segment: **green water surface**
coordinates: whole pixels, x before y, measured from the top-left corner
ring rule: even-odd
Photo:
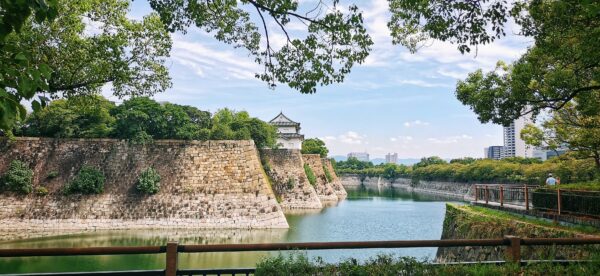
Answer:
[[[347,199],[318,212],[287,215],[290,229],[250,230],[149,230],[99,231],[6,242],[0,243],[0,248],[34,248],[163,245],[172,240],[176,240],[181,244],[214,244],[292,242],[341,241],[393,240],[439,239],[441,236],[446,200],[398,191],[350,191]],[[69,257],[42,257],[0,258],[0,273],[54,272],[147,269],[163,269],[165,261],[163,254],[155,255],[85,256]],[[254,267],[259,259],[281,252],[234,252],[232,253],[201,253],[179,254],[179,268],[203,268]],[[363,260],[381,253],[390,253],[399,256],[413,256],[419,258],[434,258],[437,248],[419,248],[411,249],[328,250],[307,252],[310,257],[320,256],[328,263],[351,257]]]

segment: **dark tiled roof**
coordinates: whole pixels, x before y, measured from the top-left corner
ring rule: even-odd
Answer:
[[[304,139],[304,135],[295,133],[279,133],[278,136],[283,139],[287,139],[298,138]]]
[[[274,125],[279,126],[294,126],[299,125],[299,123],[292,120],[286,116],[281,112],[277,115],[277,116],[270,121],[269,122]],[[286,121],[281,121],[273,122],[277,119],[280,118],[280,117]]]

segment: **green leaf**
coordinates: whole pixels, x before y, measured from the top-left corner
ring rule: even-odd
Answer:
[[[25,54],[21,52],[17,53],[15,56],[15,60],[22,61],[26,61],[28,60]]]
[[[50,79],[53,71],[47,64],[43,63],[39,65],[39,69],[42,74],[43,75],[45,79]]]
[[[32,102],[32,108],[34,112],[39,112],[41,110],[41,106],[40,102],[39,102],[35,100],[33,101]]]

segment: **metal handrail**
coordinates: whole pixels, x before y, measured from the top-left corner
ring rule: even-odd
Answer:
[[[290,243],[233,244],[180,245],[176,242],[170,242],[165,246],[141,246],[107,247],[71,248],[45,248],[23,249],[0,249],[0,257],[62,256],[93,255],[151,254],[159,254],[166,253],[166,267],[164,271],[165,275],[174,275],[178,274],[177,262],[179,253],[233,252],[250,251],[310,250],[347,249],[389,248],[442,247],[483,246],[505,246],[507,254],[508,261],[521,262],[521,245],[531,246],[552,245],[585,245],[600,244],[600,238],[585,237],[573,238],[521,238],[513,236],[506,236],[501,239],[461,239],[439,240],[404,240],[382,241],[358,241],[336,242],[312,242]]]

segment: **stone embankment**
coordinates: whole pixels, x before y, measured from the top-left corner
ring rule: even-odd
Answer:
[[[321,209],[323,207],[315,189],[309,182],[303,168],[304,164],[300,150],[290,149],[265,149],[261,151],[262,158],[266,159],[265,170],[271,179],[271,183],[275,194],[279,197],[279,201],[282,208],[287,212],[293,209]]]
[[[328,171],[332,178],[331,185],[339,199],[343,199],[343,198],[347,197],[347,193],[345,189],[335,171],[332,165],[330,160],[326,158],[322,158],[322,162],[324,166],[324,168]]]
[[[532,238],[558,238],[581,237],[590,237],[590,235],[565,227],[550,226],[519,219],[515,216],[509,217],[494,215],[466,206],[460,206],[452,204],[447,204],[441,239],[497,239],[509,235]],[[561,260],[575,260],[589,258],[592,251],[599,250],[598,246],[586,245],[588,246],[522,246],[521,251],[522,260],[545,260],[550,258]],[[506,247],[446,247],[438,249],[436,258],[438,262],[452,262],[471,261],[475,262],[486,261],[496,261],[505,260],[505,253]]]
[[[264,173],[253,141],[179,141],[163,140],[144,146],[111,139],[63,139],[19,138],[15,141],[0,140],[0,174],[5,173],[11,160],[20,160],[28,164],[34,173],[33,188],[44,187],[50,192],[46,195],[19,195],[5,192],[0,195],[0,232],[63,229],[121,229],[144,228],[287,228],[288,224]],[[106,178],[103,194],[95,195],[68,195],[64,194],[65,186],[72,180],[83,165],[94,167],[102,171]],[[155,195],[142,195],[135,188],[138,175],[147,168],[154,168],[161,176],[161,190]]]
[[[334,189],[330,183],[329,183],[325,174],[324,167],[319,154],[302,154],[302,157],[305,163],[309,165],[316,177],[316,182],[314,186],[318,196],[322,203],[334,203],[338,201],[338,197]]]
[[[358,175],[343,175],[339,177],[340,181],[344,188],[349,189],[358,189],[363,188],[380,190],[394,188],[405,190],[410,192],[414,192],[444,196],[462,200],[468,200],[471,196],[471,183],[470,183],[435,181],[427,181],[421,180],[415,183],[409,178],[399,178],[392,180],[386,179],[382,177],[366,177]]]

